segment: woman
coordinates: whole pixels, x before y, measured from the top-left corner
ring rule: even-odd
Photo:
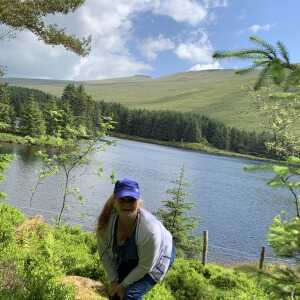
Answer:
[[[100,258],[106,271],[110,284],[110,291],[111,299],[135,300],[139,300],[158,282],[163,279],[175,259],[176,253],[170,232],[150,213],[141,207],[140,192],[138,183],[129,179],[124,179],[116,182],[113,195],[107,201],[98,219],[97,234],[97,241]]]

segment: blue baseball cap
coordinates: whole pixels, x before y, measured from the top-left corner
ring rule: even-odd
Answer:
[[[132,197],[136,199],[139,199],[140,197],[140,191],[138,183],[130,179],[126,178],[119,180],[115,183],[114,191],[114,195],[118,198],[128,197]]]

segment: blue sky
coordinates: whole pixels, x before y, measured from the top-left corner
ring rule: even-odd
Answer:
[[[253,44],[249,42],[248,37],[253,34],[257,35],[265,39],[269,42],[274,44],[279,40],[283,42],[287,47],[290,53],[291,59],[298,62],[300,61],[299,45],[299,41],[297,37],[297,30],[300,24],[298,13],[300,9],[300,1],[294,0],[276,1],[278,0],[242,1],[235,0],[229,2],[228,7],[222,10],[218,15],[218,22],[209,27],[210,36],[213,45],[215,49],[238,49],[244,47],[251,47]],[[249,30],[254,25],[261,25],[261,29],[256,32]],[[231,66],[240,65],[236,62],[231,62]]]
[[[83,80],[130,76],[137,74],[141,74],[158,77],[184,71],[220,68],[236,68],[246,65],[238,60],[222,61],[218,62],[213,60],[211,55],[216,50],[237,49],[252,46],[247,37],[254,34],[264,38],[273,44],[278,40],[283,41],[289,50],[292,61],[296,62],[300,61],[299,45],[297,28],[300,24],[298,14],[300,10],[300,1],[296,0],[135,0],[86,0],[85,4],[72,15],[64,16],[51,16],[46,19],[49,23],[55,23],[66,28],[68,32],[81,36],[93,35],[92,50],[89,56],[82,58],[66,50],[62,47],[50,47],[44,44],[28,31],[16,32],[16,39],[1,41],[0,52],[0,65],[6,66],[6,77],[45,78]],[[2,25],[0,33],[6,30]]]

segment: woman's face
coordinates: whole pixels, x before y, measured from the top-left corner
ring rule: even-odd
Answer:
[[[139,200],[136,199],[131,197],[125,197],[121,198],[116,198],[115,202],[115,206],[118,214],[121,216],[130,218],[136,216],[139,205]]]

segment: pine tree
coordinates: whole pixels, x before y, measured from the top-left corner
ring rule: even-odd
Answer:
[[[0,154],[0,182],[4,180],[5,178],[3,174],[5,170],[9,167],[10,164],[13,159],[13,156],[8,154]],[[6,196],[6,194],[5,193],[0,191],[0,200],[5,198]]]
[[[63,92],[62,98],[62,102],[63,104],[67,103],[72,112],[73,117],[73,121],[76,125],[77,127],[79,126],[83,126],[85,127],[90,124],[87,120],[92,116],[88,116],[87,111],[88,113],[88,107],[91,101],[91,99],[89,95],[85,92],[85,89],[83,85],[81,85],[77,87],[72,83],[66,86]]]
[[[13,110],[10,104],[9,94],[6,85],[0,85],[0,118],[1,128],[5,131],[12,127],[11,126],[13,121],[12,119],[13,115]]]
[[[72,35],[67,34],[64,29],[60,28],[55,24],[46,24],[45,19],[46,15],[61,14],[67,14],[73,12],[81,6],[86,1],[82,0],[73,0],[63,1],[59,0],[43,1],[30,1],[10,0],[8,1],[0,1],[0,23],[6,25],[11,30],[28,30],[30,31],[47,44],[54,45],[63,45],[65,48],[83,56],[88,54],[90,50],[90,37],[81,40]]]
[[[62,116],[61,131],[61,137],[64,138],[69,138],[71,137],[70,133],[70,129],[74,127],[75,127],[73,113],[68,102],[62,102],[61,105]]]
[[[39,135],[44,135],[46,131],[45,121],[43,117],[43,115],[40,109],[38,104],[33,96],[30,96],[25,103],[25,106],[24,106],[22,115],[21,115],[19,127],[20,131],[23,135],[28,135],[34,137],[41,136]]]
[[[67,102],[70,105],[72,105],[73,102],[75,102],[76,94],[76,88],[74,84],[72,83],[70,83],[64,88],[63,93],[61,98],[63,103]]]
[[[195,257],[200,254],[200,246],[201,248],[200,238],[193,236],[191,231],[196,227],[198,223],[196,218],[190,216],[186,213],[193,208],[194,204],[186,201],[188,194],[185,190],[187,184],[184,179],[184,165],[180,170],[179,174],[175,181],[171,181],[174,185],[174,187],[167,190],[167,194],[171,196],[170,200],[163,201],[164,207],[158,210],[156,214],[158,218],[162,221],[165,226],[171,233],[173,237],[177,250],[178,256],[187,257]]]
[[[49,135],[55,136],[59,136],[60,134],[62,124],[63,112],[61,109],[60,111],[56,100],[54,97],[50,97],[45,105],[44,110],[44,114],[46,129],[46,133]]]
[[[75,91],[75,97],[74,102],[71,103],[72,108],[74,116],[76,120],[77,125],[86,126],[86,121],[89,116],[87,116],[87,110],[89,99],[90,101],[89,97],[85,91],[85,87],[81,84]]]

